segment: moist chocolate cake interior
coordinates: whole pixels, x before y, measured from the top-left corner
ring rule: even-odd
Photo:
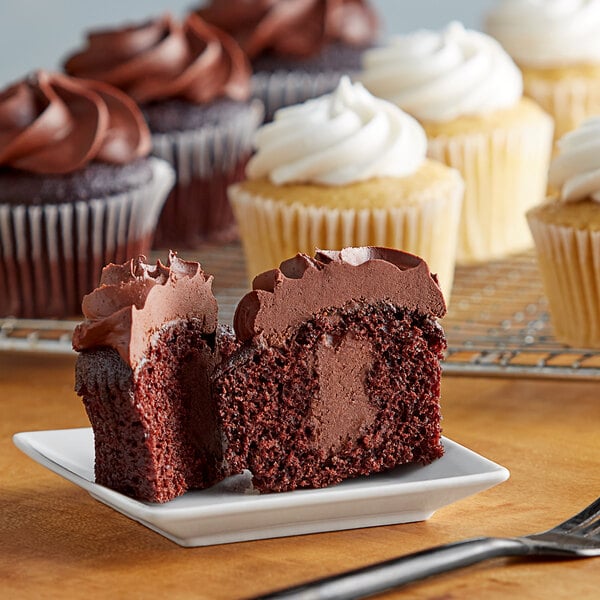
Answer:
[[[255,487],[262,491],[284,491],[302,487],[325,487],[348,478],[380,471],[409,462],[428,463],[442,455],[439,404],[441,370],[439,361],[445,346],[444,332],[433,317],[383,301],[373,304],[353,300],[339,309],[325,309],[290,332],[277,344],[267,344],[261,336],[228,348],[229,356],[225,357],[214,378],[213,393],[218,403],[225,437],[229,440],[225,458],[236,471],[247,467],[253,474]]]
[[[96,482],[138,499],[164,503],[192,488],[205,488],[222,479],[222,451],[214,407],[209,400],[209,377],[214,359],[215,334],[202,334],[202,323],[196,318],[164,326],[150,345],[146,357],[133,374],[131,369],[112,348],[101,348],[80,352],[76,372],[76,391],[83,396],[84,405],[94,429]]]

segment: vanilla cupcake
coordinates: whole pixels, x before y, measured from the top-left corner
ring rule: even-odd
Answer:
[[[486,23],[487,31],[499,41],[520,67],[523,73],[525,94],[534,99],[555,118],[555,139],[575,128],[586,118],[600,113],[600,0],[549,0],[542,2],[538,0],[503,0],[489,13]]]
[[[394,103],[418,119],[425,129],[428,139],[428,155],[458,169],[465,179],[465,195],[459,235],[457,259],[463,264],[502,258],[531,247],[532,243],[525,217],[525,212],[544,197],[552,139],[552,119],[531,100],[522,98],[522,79],[519,70],[497,42],[485,34],[465,29],[458,23],[453,23],[440,32],[425,30],[391,39],[387,46],[367,51],[363,57],[364,68],[359,78],[372,93]]]
[[[557,190],[546,202],[528,212],[528,219],[535,242],[543,283],[549,303],[556,338],[572,346],[600,348],[600,117],[584,121],[580,128],[565,135],[558,141],[558,155],[551,164],[549,180],[550,187]]]
[[[374,97],[359,84],[352,84],[345,76],[333,93],[276,112],[274,121],[260,128],[255,137],[256,153],[247,165],[247,181],[229,187],[229,196],[238,222],[246,256],[249,277],[278,266],[282,260],[299,252],[312,255],[318,247],[334,250],[350,246],[385,246],[404,250],[422,256],[437,275],[447,299],[451,289],[454,270],[456,241],[463,189],[462,180],[458,172],[438,162],[426,159],[426,135],[415,120],[392,104]]]

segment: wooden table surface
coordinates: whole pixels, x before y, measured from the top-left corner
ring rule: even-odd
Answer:
[[[441,509],[425,522],[188,549],[179,546],[94,500],[84,491],[38,465],[15,448],[11,439],[14,432],[88,426],[88,421],[79,398],[73,393],[73,357],[0,354],[0,507],[0,597],[5,598],[171,598],[218,599],[241,598],[447,542],[480,535],[511,536],[546,529],[574,513],[600,495],[600,382],[582,382],[445,376],[443,385],[444,435],[507,467],[512,475],[507,482]],[[381,597],[444,599],[461,598],[598,598],[600,593],[600,558],[581,560],[527,561],[516,559],[500,559],[414,585]]]

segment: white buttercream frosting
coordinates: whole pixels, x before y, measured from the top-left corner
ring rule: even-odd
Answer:
[[[403,177],[416,171],[425,159],[427,144],[425,132],[419,123],[396,106],[373,96],[359,83],[352,84],[345,76],[333,93],[276,111],[274,121],[261,127],[255,135],[256,153],[247,164],[246,175],[252,179],[266,177],[276,185],[305,182],[329,185],[343,185],[376,177]]]
[[[564,201],[575,201],[587,198],[600,202],[600,117],[594,117],[583,122],[579,128],[568,133],[561,138],[558,143],[558,154],[551,164],[549,174],[549,185],[556,189],[560,189],[560,198]]]
[[[448,121],[461,116],[482,114],[515,105],[522,96],[523,83],[520,71],[498,42],[483,33],[465,29],[460,23],[453,22],[441,31],[421,30],[411,34],[391,38],[386,46],[370,49],[363,54],[363,70],[357,78],[375,95],[393,102],[420,120],[429,121]]]
[[[487,15],[486,30],[501,43],[510,55],[521,65],[541,68],[586,63],[600,63],[600,0],[503,0]]]

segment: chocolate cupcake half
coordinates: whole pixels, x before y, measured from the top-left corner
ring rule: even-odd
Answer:
[[[103,271],[100,286],[84,298],[83,311],[86,318],[74,331],[73,346],[79,352],[76,369],[76,390],[82,398],[94,430],[96,483],[145,501],[165,502],[192,488],[206,488],[223,477],[222,444],[216,425],[216,414],[209,396],[209,375],[215,360],[215,333],[217,325],[217,304],[212,292],[212,278],[204,273],[198,263],[181,260],[171,253],[167,264],[149,265],[142,256],[121,265],[109,265]]]
[[[16,83],[0,93],[0,315],[28,318],[79,316],[82,297],[93,289],[105,263],[124,260],[128,256],[146,252],[150,249],[159,213],[174,180],[172,170],[166,162],[147,156],[150,150],[150,135],[141,113],[133,101],[117,89],[105,84],[74,79],[60,74],[41,72]]]
[[[317,252],[315,258],[300,254],[254,279],[253,290],[239,302],[234,319],[237,347],[222,349],[223,355],[213,378],[213,392],[226,445],[224,458],[234,472],[247,467],[252,473],[254,485],[260,492],[287,491],[304,487],[325,487],[349,478],[376,473],[407,463],[429,463],[442,455],[440,420],[440,362],[446,339],[437,321],[446,311],[442,293],[424,261],[414,255],[390,249],[366,247]]]
[[[126,92],[141,106],[152,134],[153,154],[169,162],[176,170],[177,182],[160,217],[155,246],[162,247],[195,248],[207,241],[218,242],[230,241],[236,237],[235,221],[227,199],[226,188],[231,183],[240,180],[251,149],[252,134],[262,120],[263,109],[258,102],[250,102],[250,66],[243,52],[231,37],[191,14],[183,23],[166,16],[126,27],[89,32],[86,47],[66,61],[65,70],[72,75],[111,83]]]

